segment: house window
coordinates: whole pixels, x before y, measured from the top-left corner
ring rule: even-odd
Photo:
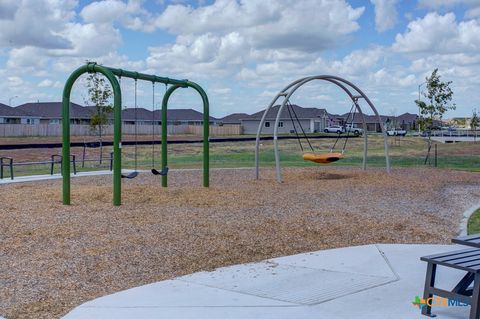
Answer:
[[[279,128],[283,128],[284,124],[283,126],[284,123],[280,121],[278,124],[278,125]]]
[[[50,119],[49,122],[49,124],[59,124],[60,122],[60,120],[58,119]]]
[[[266,121],[265,123],[265,127],[270,127],[270,122]]]

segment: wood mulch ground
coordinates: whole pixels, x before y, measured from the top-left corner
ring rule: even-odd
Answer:
[[[430,169],[399,169],[390,174],[374,169],[365,172],[357,169],[320,167],[312,169],[285,169],[285,183],[276,184],[272,170],[262,170],[262,180],[254,181],[252,170],[212,170],[211,189],[202,188],[200,171],[171,171],[169,188],[162,189],[158,178],[146,174],[123,183],[123,204],[120,208],[111,206],[111,176],[72,179],[72,206],[61,205],[61,180],[23,184],[0,185],[0,315],[9,318],[59,318],[74,307],[91,299],[129,288],[202,270],[211,270],[221,266],[262,260],[267,258],[329,248],[375,243],[447,243],[457,232],[463,211],[480,199],[480,174]]]

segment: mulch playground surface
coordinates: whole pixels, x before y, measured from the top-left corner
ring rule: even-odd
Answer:
[[[480,199],[480,173],[425,169],[396,169],[389,175],[381,169],[362,170],[349,168],[318,167],[307,169],[284,169],[285,183],[277,184],[272,169],[262,169],[262,179],[256,182],[252,169],[228,169],[211,171],[211,188],[201,188],[201,170],[171,171],[168,188],[160,188],[160,178],[144,174],[133,180],[123,181],[123,206],[112,207],[111,176],[72,178],[72,206],[61,205],[61,180],[20,184],[0,185],[0,315],[9,318],[59,318],[76,306],[94,298],[133,287],[203,270],[212,270],[217,267],[261,260],[272,257],[345,246],[378,243],[446,243],[457,234],[463,211]]]

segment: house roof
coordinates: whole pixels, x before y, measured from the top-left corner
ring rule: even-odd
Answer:
[[[407,112],[407,113],[402,114],[396,117],[396,121],[399,123],[412,123],[416,121],[417,121],[418,115],[416,114],[412,114]]]
[[[28,115],[23,111],[13,107],[0,103],[0,117],[27,117]]]
[[[192,109],[171,109],[167,110],[167,117],[168,121],[203,121],[203,113],[200,112]],[[155,119],[160,120],[161,118],[161,110],[156,110],[154,111],[155,115]],[[216,121],[217,119],[211,116],[209,118],[210,121]]]
[[[328,114],[325,109],[313,108],[307,108],[301,107],[297,105],[292,105],[293,110],[292,111],[292,117],[295,117],[295,113],[299,119],[323,118],[324,114]],[[280,107],[280,105],[274,105],[268,112],[266,118],[268,120],[275,120]],[[242,118],[242,120],[259,120],[263,117],[264,110],[262,110],[253,114],[249,116]],[[284,107],[280,116],[281,119],[290,119],[290,115],[287,107]]]
[[[29,115],[42,118],[62,118],[62,102],[38,102],[36,103],[25,103],[14,108],[21,111]],[[75,103],[70,103],[70,117],[80,119],[87,119],[91,118],[91,107],[83,107]]]
[[[123,110],[122,111],[122,120],[135,120],[135,119],[139,120],[148,121],[152,121],[152,115],[153,117],[152,111],[148,110],[144,108],[137,108],[135,112],[135,108],[127,108]]]
[[[240,120],[250,116],[246,113],[234,113],[229,115],[228,115],[220,119],[220,123],[221,122],[225,124],[240,124],[241,121]]]

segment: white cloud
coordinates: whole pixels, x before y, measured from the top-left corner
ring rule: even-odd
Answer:
[[[470,5],[478,5],[478,0],[419,0],[418,3],[420,7],[423,7],[437,9],[441,7],[452,7],[459,4]]]
[[[240,2],[233,0],[218,0],[207,6],[196,8],[184,5],[171,5],[157,18],[156,25],[176,35],[200,35],[208,33],[214,34],[220,37],[233,32],[237,32],[252,46],[256,48],[292,48],[309,51],[325,49],[336,44],[338,38],[358,30],[359,26],[356,20],[362,15],[364,8],[353,8],[343,0],[335,1],[323,1],[311,0],[295,1],[291,0],[279,1],[261,1],[247,0]],[[328,12],[328,14],[318,14],[318,12]],[[195,21],[195,23],[185,23],[185,21]]]
[[[467,10],[466,14],[465,14],[467,18],[475,18],[480,17],[480,6],[472,8],[468,10]]]
[[[80,14],[84,20],[88,23],[111,23],[126,14],[127,4],[122,1],[116,0],[106,0],[102,1],[94,2],[86,6],[81,10]]]
[[[101,1],[94,2],[86,6],[81,10],[80,14],[86,23],[103,24],[112,24],[115,22],[119,22],[124,26],[132,30],[153,31],[155,27],[154,17],[149,12],[142,8],[142,0],[130,0],[126,2],[118,0],[103,0]]]
[[[425,17],[408,23],[408,31],[403,34],[397,34],[393,49],[399,52],[413,53],[418,52],[448,53],[474,52],[480,50],[480,22],[476,20],[472,20],[457,22],[454,13],[449,13],[442,15],[435,13],[428,13]]]
[[[75,14],[73,10],[77,2],[73,0],[60,1],[36,0],[24,0],[19,2],[15,8],[14,15],[9,17],[12,19],[0,20],[0,46],[7,47],[16,47],[31,46],[50,49],[52,48],[59,49],[63,49],[70,48],[72,44],[68,39],[58,34],[63,30],[64,26]]]
[[[467,7],[465,14],[465,18],[475,18],[480,16],[480,2],[477,0],[419,0],[419,6],[422,7],[434,9],[447,8],[451,8],[457,5],[463,5]]]
[[[14,0],[4,0],[0,2],[0,19],[7,20],[12,20],[15,14],[18,9],[18,1]]]
[[[231,93],[233,91],[229,88],[225,87],[216,87],[218,88],[213,88],[209,89],[209,93],[210,92],[214,94],[221,95],[226,95]]]
[[[333,61],[331,71],[344,76],[353,75],[359,75],[364,74],[368,72],[375,67],[377,63],[385,54],[385,50],[380,47],[370,49],[362,50],[356,50],[352,52],[339,61]]]
[[[41,81],[38,85],[38,87],[52,87],[54,84],[55,83],[51,80],[49,79],[45,79]]]
[[[384,32],[394,27],[397,22],[397,15],[396,4],[398,0],[369,0],[374,5],[375,9],[375,16],[376,30],[380,32]]]

